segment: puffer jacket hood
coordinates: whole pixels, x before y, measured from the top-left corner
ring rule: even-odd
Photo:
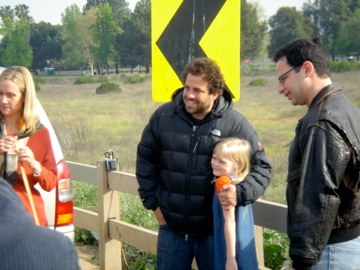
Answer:
[[[1,218],[0,235],[0,251],[7,247],[28,229],[32,226],[33,221],[33,217],[25,210],[22,202],[11,186],[7,183],[4,179],[0,178],[0,214]]]

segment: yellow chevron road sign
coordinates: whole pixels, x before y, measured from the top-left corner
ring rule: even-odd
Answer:
[[[208,57],[216,61],[221,68],[227,86],[234,95],[234,101],[240,99],[240,0],[208,0],[204,1],[196,0],[152,0],[151,11],[152,25],[152,97],[154,101],[162,102],[169,101],[173,92],[177,89],[183,86],[180,80],[180,76],[183,69],[186,64],[195,58],[200,57]]]

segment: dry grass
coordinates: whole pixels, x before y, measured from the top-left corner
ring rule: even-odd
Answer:
[[[119,84],[123,92],[118,94],[95,95],[95,91],[99,84],[73,85],[76,77],[53,77],[47,80],[47,83],[42,85],[38,97],[47,113],[58,135],[67,160],[88,164],[95,165],[97,160],[104,158],[104,153],[110,149],[114,150],[118,155],[122,170],[127,172],[134,173],[135,168],[136,148],[142,132],[151,114],[160,104],[151,100],[151,81],[150,76],[145,82],[136,84],[124,84],[119,75],[119,79],[112,78],[114,82]],[[273,167],[272,182],[264,197],[268,200],[284,203],[286,198],[284,194],[287,165],[287,156],[297,122],[306,112],[307,107],[293,107],[287,99],[277,93],[277,80],[275,74],[267,72],[256,76],[243,76],[241,83],[241,100],[235,103],[235,109],[245,115],[257,131]],[[357,79],[359,72],[348,72],[339,74],[333,74],[333,81],[338,82],[342,85],[346,94],[352,99],[354,103],[360,106],[360,94],[358,94]],[[269,83],[265,86],[249,86],[250,81],[256,78],[265,78]]]
[[[145,83],[133,84],[124,84],[121,80],[115,81],[122,89],[122,93],[114,93],[103,95],[95,95],[95,91],[99,84],[94,84],[74,85],[75,77],[59,77],[60,82],[53,78],[42,86],[42,90],[38,93],[38,97],[49,117],[59,138],[64,151],[65,158],[72,161],[95,165],[97,160],[104,158],[104,153],[110,149],[114,150],[118,155],[123,170],[129,172],[134,172],[134,166],[136,149],[137,143],[140,139],[141,134],[150,113],[160,105],[151,101],[151,84],[149,79]]]

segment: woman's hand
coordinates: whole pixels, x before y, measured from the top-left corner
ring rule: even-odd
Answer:
[[[33,171],[34,176],[35,175],[39,175],[41,172],[41,164],[37,161],[35,160],[34,155],[32,151],[29,147],[26,146],[21,148],[17,152],[19,160],[23,162],[27,162],[29,166]]]
[[[15,142],[16,144],[17,137],[4,137],[0,139],[0,154],[4,154],[2,153],[7,152],[10,150],[15,147]]]

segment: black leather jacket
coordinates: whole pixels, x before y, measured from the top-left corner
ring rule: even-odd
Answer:
[[[360,236],[360,199],[359,195],[360,145],[360,111],[343,93],[338,84],[334,84],[324,88],[314,99],[309,107],[307,114],[300,120],[296,129],[296,136],[290,149],[287,193],[288,209],[288,232],[290,240],[290,256],[294,261],[293,268],[298,269],[306,269],[317,262],[327,244],[347,241]]]
[[[223,97],[216,101],[213,109],[200,124],[195,124],[191,116],[186,113],[183,103],[183,92],[180,88],[174,95],[172,102],[165,103],[155,111],[143,132],[138,148],[136,174],[139,185],[139,194],[145,208],[155,210],[159,205],[166,221],[173,230],[181,235],[198,236],[212,235],[213,231],[212,202],[214,188],[211,184],[213,176],[210,162],[214,145],[223,138],[232,136],[246,139],[252,147],[251,171],[243,181],[236,186],[238,203],[242,205],[252,203],[262,195],[269,184],[271,167],[266,156],[255,131],[244,116],[232,109],[233,104],[229,93],[224,91]]]

